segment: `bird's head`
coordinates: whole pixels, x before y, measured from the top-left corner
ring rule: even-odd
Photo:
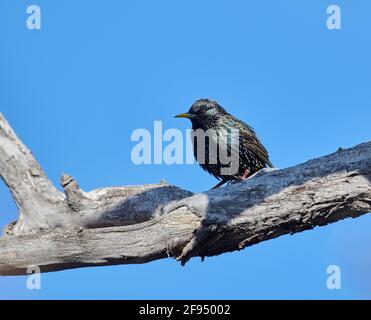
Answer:
[[[188,112],[177,115],[176,118],[186,118],[190,119],[194,127],[199,127],[209,123],[217,122],[220,117],[226,114],[226,112],[224,108],[220,106],[217,102],[209,99],[200,99],[193,104]]]

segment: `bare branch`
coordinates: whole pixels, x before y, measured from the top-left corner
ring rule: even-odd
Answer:
[[[8,187],[19,210],[20,217],[18,225],[13,227],[18,232],[23,232],[22,227],[26,225],[31,227],[35,221],[40,220],[52,213],[61,201],[63,201],[63,196],[53,185],[46,176],[40,166],[31,153],[18,138],[1,113],[0,114],[0,176]]]
[[[204,193],[196,194],[165,184],[100,189],[89,192],[82,191],[72,176],[64,175],[61,180],[65,195],[57,191],[42,171],[36,161],[15,135],[1,115],[0,120],[0,175],[9,187],[20,211],[20,219],[8,229],[8,235],[0,240],[0,275],[15,275],[24,274],[29,266],[38,265],[44,272],[89,266],[137,263],[143,263],[162,258],[173,257],[185,264],[192,256],[206,257],[244,248],[251,245],[283,235],[302,231],[350,217],[354,218],[371,211],[371,141],[347,150],[339,149],[336,153],[286,169],[260,173],[249,180]]]

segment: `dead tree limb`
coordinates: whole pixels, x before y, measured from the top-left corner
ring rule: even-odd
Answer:
[[[60,181],[65,193],[60,192],[48,179],[31,153],[19,139],[0,113],[0,175],[9,189],[19,210],[19,219],[5,228],[4,236],[0,240],[0,275],[24,275],[30,266],[39,266],[43,272],[91,266],[144,263],[157,259],[173,257],[185,263],[192,257],[206,257],[242,249],[248,246],[286,234],[291,234],[337,221],[349,217],[354,218],[371,211],[371,141],[346,150],[340,149],[335,153],[287,169],[261,173],[248,180],[219,189],[197,194],[164,184],[99,189],[87,193],[80,189],[76,181],[70,175],[64,175]]]

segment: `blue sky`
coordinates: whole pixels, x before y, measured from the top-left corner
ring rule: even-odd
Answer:
[[[186,110],[197,98],[206,97],[216,99],[230,112],[253,126],[270,152],[272,161],[277,167],[284,168],[336,150],[339,146],[348,147],[370,140],[371,94],[370,0],[341,1],[305,1],[285,0],[256,1],[236,0],[141,1],[1,0],[0,5],[0,110],[8,119],[17,133],[34,153],[53,182],[57,185],[62,172],[71,173],[85,190],[106,186],[154,183],[163,180],[193,191],[204,191],[216,182],[196,165],[157,165],[135,166],[130,159],[132,130],[139,128],[152,129],[154,120],[162,120],[165,128],[178,128],[185,131],[191,124],[172,117]],[[364,216],[292,236],[285,236],[241,251],[207,259],[203,264],[196,258],[183,268],[173,260],[157,261],[149,264],[72,270],[43,275],[41,291],[26,290],[26,277],[0,278],[0,298],[136,298],[237,298],[317,298],[322,299],[371,298],[371,256],[369,252],[371,217]],[[0,226],[16,219],[17,211],[5,186],[0,184]],[[326,8],[335,2],[342,10],[342,29],[330,31],[326,26]],[[26,29],[26,7],[32,4],[40,5],[42,12],[42,30]],[[342,269],[342,290],[328,290],[326,286],[326,267],[335,264]]]

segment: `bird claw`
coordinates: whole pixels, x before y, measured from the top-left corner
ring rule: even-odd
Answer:
[[[250,170],[248,169],[246,169],[243,175],[244,176],[242,176],[238,179],[242,181],[245,180],[249,177],[250,173]]]
[[[272,172],[278,170],[278,168],[264,168],[262,169],[250,176],[246,177],[245,178],[246,172],[250,172],[247,170],[246,170],[245,174],[241,177],[235,180],[228,181],[227,186],[229,186],[238,183],[242,181],[246,181],[252,179],[250,178],[254,178],[262,176],[267,173]]]

